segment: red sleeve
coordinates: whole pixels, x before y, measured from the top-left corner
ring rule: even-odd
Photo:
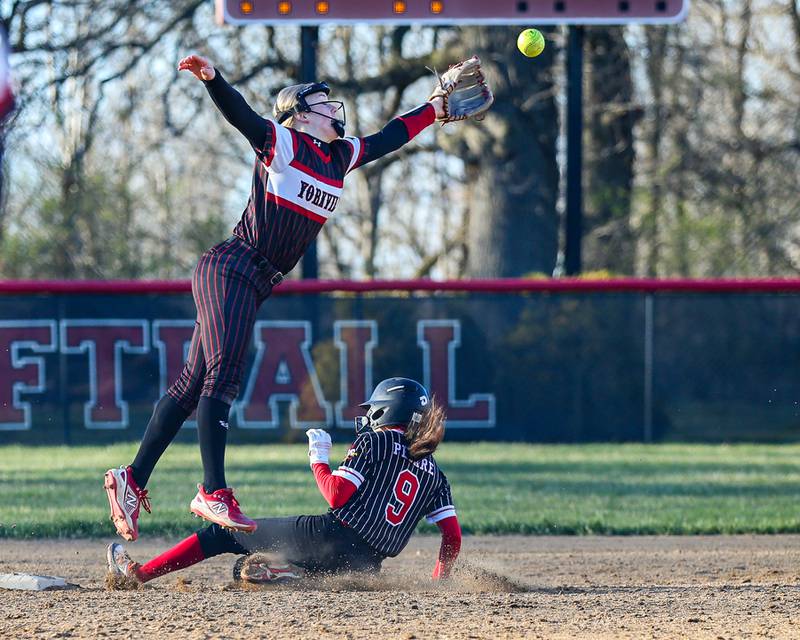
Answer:
[[[461,545],[461,531],[457,516],[452,516],[442,519],[436,523],[441,533],[442,537],[438,560],[434,569],[432,577],[436,579],[448,578],[456,559],[459,554]]]
[[[411,140],[423,130],[435,121],[436,114],[435,109],[431,103],[425,103],[420,107],[398,117],[406,127],[408,134],[408,139]]]
[[[398,149],[410,141],[424,129],[435,121],[435,110],[432,104],[427,102],[422,105],[402,115],[393,118],[381,131],[366,137],[358,139],[358,148],[354,149],[354,153],[349,164],[348,172],[354,169],[367,164]]]
[[[312,468],[318,488],[325,499],[332,508],[338,508],[344,505],[356,491],[357,486],[347,478],[337,475],[333,475],[328,464],[319,462],[312,465]]]

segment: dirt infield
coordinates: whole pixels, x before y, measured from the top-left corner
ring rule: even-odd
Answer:
[[[379,579],[343,577],[292,588],[247,590],[233,587],[229,579],[234,556],[224,556],[153,582],[138,591],[107,591],[104,586],[104,541],[0,541],[0,574],[14,571],[59,575],[81,585],[81,590],[50,592],[0,591],[0,638],[107,637],[212,638],[636,638],[800,638],[800,536],[722,536],[706,537],[465,537],[462,556],[467,565],[448,587],[434,589],[426,578],[434,562],[438,539],[417,536],[400,558],[388,561]],[[146,559],[165,548],[165,540],[144,541],[129,546],[135,559]]]

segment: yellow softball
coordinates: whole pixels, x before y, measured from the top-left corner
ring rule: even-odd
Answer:
[[[530,28],[522,31],[519,35],[517,41],[517,45],[520,51],[527,57],[535,57],[541,54],[545,47],[545,39],[542,33],[538,29]]]

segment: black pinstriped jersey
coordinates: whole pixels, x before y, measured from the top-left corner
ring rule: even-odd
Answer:
[[[352,446],[343,462],[333,474],[344,477],[356,485],[357,491],[344,506],[331,510],[336,517],[357,532],[372,548],[389,557],[396,556],[405,546],[422,517],[433,523],[456,514],[448,481],[431,455],[414,462],[408,457],[405,438],[401,430],[392,429],[361,434]]]
[[[250,198],[234,233],[253,247],[282,273],[287,273],[295,266],[336,208],[342,193],[344,178],[350,171],[401,147],[435,120],[434,108],[428,102],[390,121],[381,132],[362,138],[351,136],[328,143],[281,125],[254,112],[239,93],[228,84],[217,70],[215,78],[205,83],[210,95],[226,119],[247,137],[256,155]]]
[[[233,232],[256,248],[280,271],[287,272],[294,267],[334,211],[342,193],[346,173],[353,169],[358,159],[361,143],[358,138],[348,138],[327,144],[308,135],[282,126],[268,119],[267,133],[261,145],[257,149],[250,197],[241,219]]]

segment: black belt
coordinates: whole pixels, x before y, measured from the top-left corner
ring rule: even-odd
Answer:
[[[278,285],[283,281],[284,277],[283,273],[278,270],[264,258],[257,259],[256,268],[266,272],[269,279],[270,285],[274,287]]]
[[[265,258],[260,254],[256,248],[243,239],[234,235],[231,240],[240,242],[253,252],[255,256],[255,265],[257,269],[266,273],[270,284],[273,288],[278,285],[284,280],[284,274],[277,269]]]

